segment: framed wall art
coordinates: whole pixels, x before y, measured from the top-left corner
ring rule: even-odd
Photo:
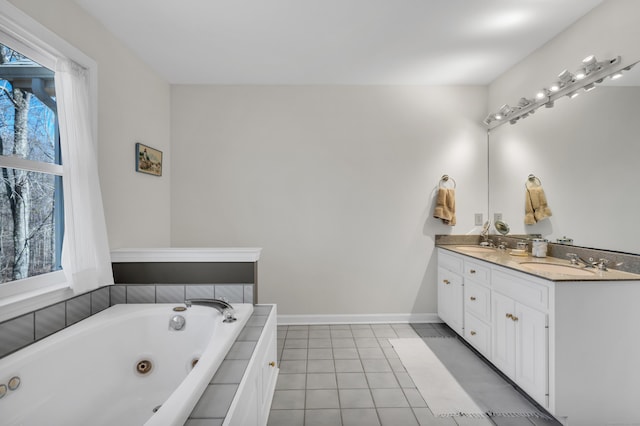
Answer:
[[[162,176],[162,158],[163,152],[140,143],[136,143],[135,146],[136,154],[135,161],[135,170],[138,172],[145,173],[157,176]]]

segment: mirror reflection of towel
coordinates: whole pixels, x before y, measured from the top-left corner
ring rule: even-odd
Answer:
[[[525,196],[525,224],[530,225],[534,224],[553,215],[548,206],[546,196],[542,187],[543,186],[532,186],[527,188]]]
[[[452,226],[456,225],[455,206],[455,189],[451,188],[439,188],[437,193],[436,202],[433,214],[434,218],[441,219],[444,224]]]

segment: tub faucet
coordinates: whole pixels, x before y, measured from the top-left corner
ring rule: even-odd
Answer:
[[[216,309],[224,316],[223,322],[232,322],[238,320],[234,315],[234,310],[232,305],[226,301],[221,299],[211,298],[213,299],[205,298],[195,298],[193,299],[186,299],[184,302],[187,307],[190,307],[194,305],[198,305],[211,307]]]

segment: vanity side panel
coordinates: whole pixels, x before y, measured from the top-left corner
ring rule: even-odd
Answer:
[[[555,298],[553,344],[554,348],[552,352],[555,376],[555,415],[568,417],[568,424],[581,426],[619,424],[640,424],[640,410],[638,406],[640,383],[640,338],[640,310],[637,305],[640,298],[640,282],[622,282],[572,282],[556,283]]]

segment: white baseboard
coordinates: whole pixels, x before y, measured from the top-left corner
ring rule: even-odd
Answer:
[[[335,315],[331,314],[309,315],[289,315],[277,314],[278,325],[296,325],[319,324],[343,324],[366,323],[440,323],[442,322],[436,313],[423,313],[419,314],[407,313],[405,314],[349,314]]]

